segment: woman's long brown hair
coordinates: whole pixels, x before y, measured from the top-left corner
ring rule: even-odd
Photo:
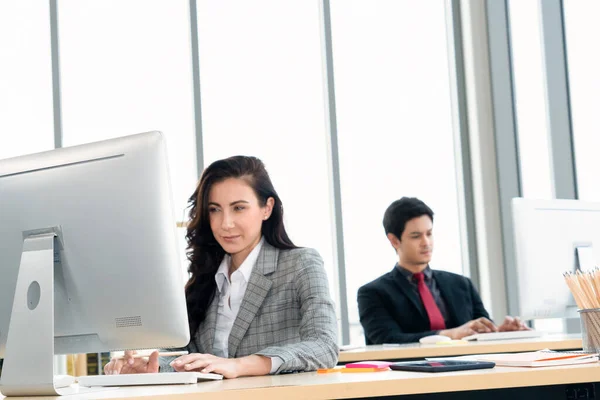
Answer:
[[[215,239],[210,226],[208,207],[208,201],[210,190],[214,184],[229,178],[240,178],[247,182],[256,195],[261,206],[265,206],[269,197],[274,198],[274,206],[270,217],[262,223],[262,235],[269,244],[280,249],[291,249],[296,248],[288,236],[283,223],[283,207],[262,161],[256,157],[240,156],[236,156],[216,161],[205,169],[195,191],[189,200],[190,210],[189,214],[190,222],[187,229],[186,237],[188,246],[187,257],[190,263],[189,270],[190,278],[186,285],[186,298],[191,339],[195,335],[200,325],[204,321],[208,309],[215,296],[217,288],[215,279],[215,275],[225,255],[225,251]]]

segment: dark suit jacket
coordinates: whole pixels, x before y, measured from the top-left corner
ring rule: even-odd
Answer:
[[[363,327],[367,344],[400,343],[406,343],[417,342],[422,337],[435,334],[440,331],[431,331],[428,317],[420,298],[396,266],[392,271],[361,287],[358,292],[358,302],[360,321]],[[448,329],[457,327],[471,320],[481,317],[489,318],[478,293],[469,278],[445,271],[432,270],[435,279],[443,299],[446,305],[449,319]]]

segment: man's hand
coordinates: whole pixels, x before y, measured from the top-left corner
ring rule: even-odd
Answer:
[[[528,326],[517,317],[506,316],[502,324],[497,329],[502,332],[505,331],[513,331],[532,330]]]
[[[498,329],[493,322],[488,319],[484,317],[477,318],[479,319],[472,320],[456,328],[443,330],[438,333],[441,335],[447,336],[453,339],[461,339],[468,336],[478,333],[483,333],[496,332]]]

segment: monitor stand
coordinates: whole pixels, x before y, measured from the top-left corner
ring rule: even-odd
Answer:
[[[580,270],[583,272],[592,271],[595,267],[595,260],[594,251],[592,243],[578,243],[574,244],[575,254],[575,263],[574,267],[575,271]]]
[[[61,245],[57,228],[50,228],[25,237],[7,338],[4,363],[0,383],[0,391],[4,396],[60,395],[77,393],[76,387],[56,388],[54,384],[54,262],[58,259]]]

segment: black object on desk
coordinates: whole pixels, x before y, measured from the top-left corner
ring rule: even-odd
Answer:
[[[495,366],[495,362],[481,361],[453,360],[428,361],[415,361],[399,362],[391,364],[390,367],[393,370],[409,371],[428,372],[439,372],[481,369],[492,368]]]

